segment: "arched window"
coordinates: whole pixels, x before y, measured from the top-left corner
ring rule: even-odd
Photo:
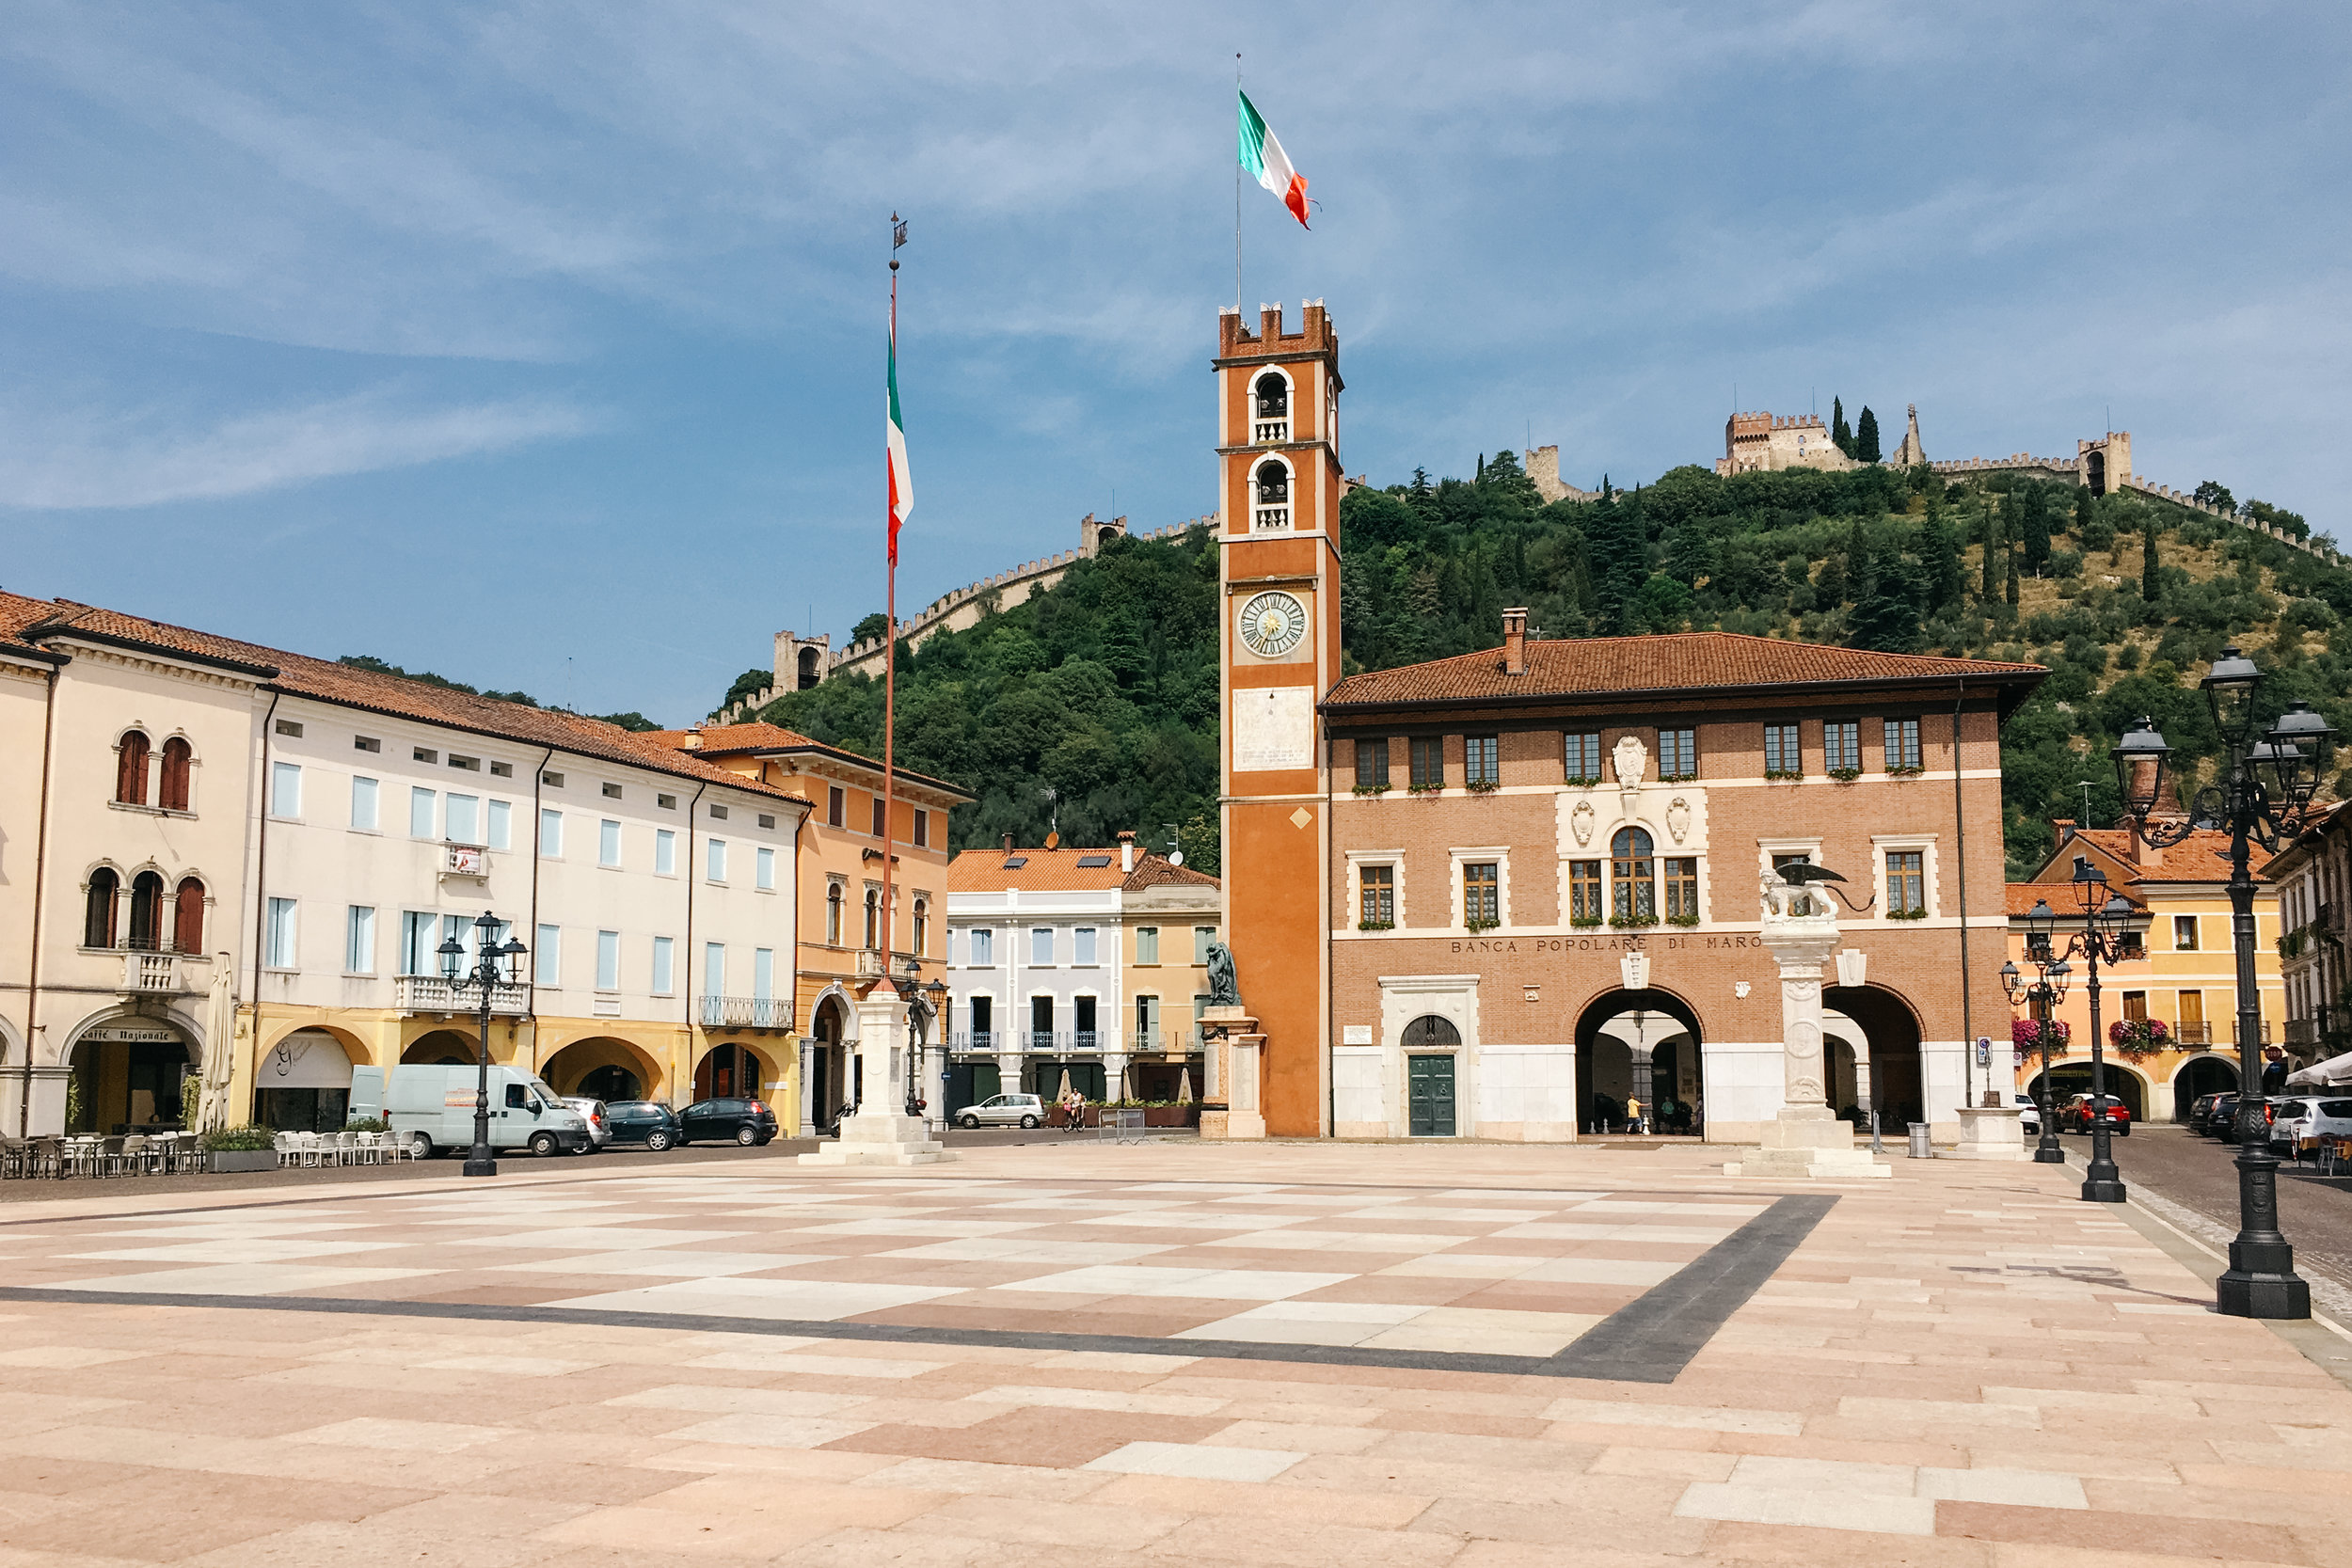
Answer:
[[[1654,919],[1656,914],[1653,851],[1653,841],[1644,830],[1625,827],[1612,840],[1612,917]]]
[[[124,735],[119,744],[118,776],[116,800],[120,803],[144,805],[148,799],[148,768],[151,749],[149,739],[141,731],[133,730]]]
[[[865,947],[870,950],[880,949],[881,919],[880,891],[869,888],[866,893],[865,912]]]
[[[155,951],[161,948],[165,881],[158,873],[151,870],[136,875],[132,885],[129,937],[125,946],[143,951]]]
[[[1461,1042],[1458,1031],[1449,1020],[1436,1015],[1425,1015],[1410,1022],[1403,1031],[1402,1043],[1405,1049],[1446,1048],[1458,1047]]]
[[[913,903],[913,939],[912,951],[918,957],[925,955],[928,926],[928,903],[926,899],[918,897]]]
[[[1286,503],[1290,496],[1289,468],[1281,462],[1269,460],[1259,467],[1255,474],[1258,502],[1263,506]]]
[[[1259,420],[1279,420],[1287,418],[1289,391],[1288,382],[1279,372],[1269,372],[1261,376],[1255,384],[1256,415]]]
[[[87,885],[86,900],[86,925],[83,946],[94,948],[110,948],[114,946],[117,925],[117,901],[120,884],[119,875],[112,868],[101,867],[92,873]]]
[[[797,656],[798,667],[797,682],[799,689],[811,689],[821,683],[818,650],[813,647],[803,647]]]
[[[827,895],[826,938],[829,945],[841,946],[843,935],[844,892],[841,883],[835,882],[829,884]]]
[[[184,738],[176,736],[167,740],[163,748],[157,803],[164,809],[181,811],[189,810],[192,748]]]
[[[205,890],[199,879],[191,877],[183,879],[176,889],[172,943],[175,950],[184,954],[197,954],[202,952]]]

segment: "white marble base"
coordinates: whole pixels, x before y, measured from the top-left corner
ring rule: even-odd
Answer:
[[[1961,1120],[1961,1136],[1958,1146],[1949,1151],[1948,1157],[1964,1160],[2004,1163],[2026,1162],[2030,1156],[2024,1140],[2021,1110],[2010,1107],[1962,1107],[1957,1113]]]
[[[1761,1146],[1740,1162],[1724,1164],[1726,1176],[1762,1177],[1790,1180],[1890,1180],[1891,1168],[1874,1159],[1867,1150],[1854,1147],[1854,1128],[1832,1115],[1826,1106],[1787,1107],[1761,1129]]]
[[[922,1118],[883,1112],[862,1112],[843,1120],[838,1138],[816,1151],[798,1155],[799,1164],[821,1166],[906,1166],[954,1160],[956,1156],[930,1135],[930,1128]]]

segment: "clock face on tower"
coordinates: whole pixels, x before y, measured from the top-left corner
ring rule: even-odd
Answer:
[[[1247,601],[1239,614],[1238,630],[1241,641],[1249,653],[1262,657],[1279,657],[1295,650],[1307,635],[1309,622],[1308,610],[1298,598],[1285,592],[1273,591],[1258,594]]]

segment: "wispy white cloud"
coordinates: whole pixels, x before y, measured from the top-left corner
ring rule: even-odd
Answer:
[[[596,428],[599,420],[580,407],[558,402],[516,400],[436,407],[400,407],[383,394],[371,393],[297,407],[240,416],[202,430],[188,430],[163,414],[103,416],[0,411],[0,505],[32,509],[128,508],[251,496],[333,478],[494,453],[542,441],[580,436]]]

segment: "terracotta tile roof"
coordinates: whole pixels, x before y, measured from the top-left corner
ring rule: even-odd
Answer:
[[[1219,879],[1184,867],[1174,866],[1157,853],[1138,852],[1133,873],[1120,872],[1118,848],[1015,848],[1009,854],[1001,847],[964,849],[950,862],[948,886],[950,893],[1000,892],[1014,888],[1035,892],[1139,890],[1153,886],[1183,885],[1216,888]],[[1082,859],[1101,859],[1102,866],[1078,864]],[[1023,860],[1022,866],[1007,869],[1008,860]]]
[[[1948,686],[1955,677],[2012,688],[2018,700],[2048,672],[2040,665],[1869,652],[1725,632],[1710,632],[1531,641],[1526,645],[1528,671],[1519,676],[1505,675],[1499,648],[1343,678],[1328,692],[1327,709],[1717,690],[1756,687],[1878,685],[1930,682]]]
[[[846,760],[853,765],[880,771],[879,760],[844,747],[824,742],[765,721],[708,727],[700,729],[644,732],[646,738],[701,757],[753,755],[776,752],[812,752]],[[895,769],[898,778],[930,787],[968,802],[977,798],[949,782],[902,768]],[[700,745],[689,748],[688,741],[699,735]]]
[[[2080,909],[2071,894],[2069,883],[2065,879],[2051,882],[2012,882],[2005,884],[2007,915],[2014,919],[2028,913],[2037,902],[2049,898],[2053,911],[2062,914]],[[2145,912],[2148,906],[2143,899],[2134,895],[2126,886],[2111,890],[2125,898],[2137,911]]]
[[[2227,857],[2232,836],[2217,830],[2197,830],[2181,843],[2164,847],[2161,865],[2136,868],[2132,861],[2131,834],[2128,831],[2076,829],[2068,842],[2056,847],[2037,877],[2044,880],[2064,881],[2071,873],[2073,856],[2079,844],[2097,848],[2124,874],[2119,879],[2128,883],[2155,882],[2227,882],[2231,875]],[[2265,880],[2264,869],[2272,857],[2257,844],[2249,846],[2249,866],[2256,881]]]
[[[371,712],[455,727],[485,736],[716,784],[806,804],[800,797],[734,773],[634,732],[584,716],[501,701],[65,601],[37,601],[0,594],[0,628],[35,605],[44,613],[27,622],[27,636],[68,639],[82,637],[116,645],[176,654],[254,672],[266,688]]]
[[[29,628],[39,624],[55,607],[46,601],[25,599],[21,596],[0,593],[0,649],[22,657],[32,657],[47,663],[56,663],[58,656],[29,641],[25,634]]]

